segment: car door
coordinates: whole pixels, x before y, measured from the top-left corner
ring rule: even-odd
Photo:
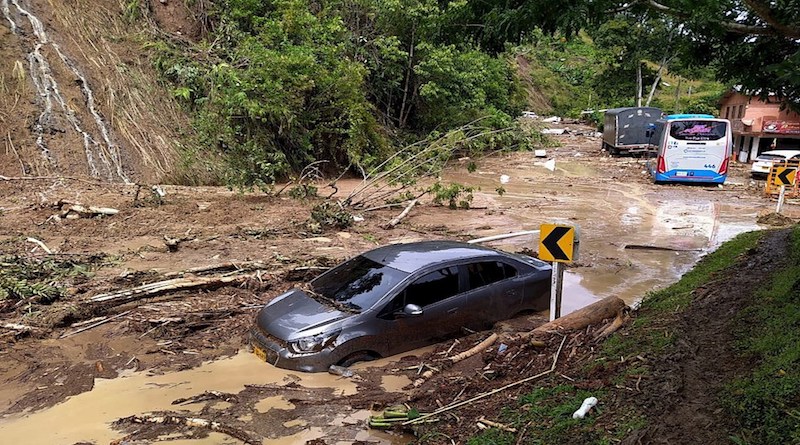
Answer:
[[[459,268],[454,266],[437,269],[414,280],[398,293],[378,314],[378,322],[383,325],[381,330],[384,343],[389,354],[394,354],[434,343],[458,333],[462,325],[461,317],[464,315],[465,297],[460,291]],[[403,314],[403,309],[410,304],[417,305],[422,309],[422,313],[418,315]]]
[[[522,310],[523,296],[523,286],[517,276],[518,272],[516,268],[502,261],[477,261],[462,265],[465,279],[466,312],[468,315],[466,327],[474,330],[485,329],[491,326],[496,321],[505,319]]]

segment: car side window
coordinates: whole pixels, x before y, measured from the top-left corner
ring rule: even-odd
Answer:
[[[459,293],[459,288],[458,267],[453,266],[441,269],[427,274],[416,280],[407,287],[404,292],[405,300],[404,304],[414,304],[423,308],[430,305],[453,296]]]
[[[512,266],[502,262],[496,261],[491,262],[479,262],[467,264],[466,267],[468,274],[469,290],[479,288],[507,278],[513,277],[517,275],[517,270]]]

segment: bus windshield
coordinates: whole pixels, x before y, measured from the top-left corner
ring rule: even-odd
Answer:
[[[727,122],[717,121],[695,120],[684,120],[672,122],[670,126],[670,136],[676,140],[697,141],[714,141],[726,137],[727,126]]]

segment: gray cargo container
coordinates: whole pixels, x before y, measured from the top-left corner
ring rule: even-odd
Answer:
[[[605,112],[603,135],[603,149],[614,155],[626,153],[639,153],[653,150],[650,139],[652,131],[648,128],[649,124],[655,123],[662,115],[662,110],[652,107],[625,107],[621,108],[610,109]]]

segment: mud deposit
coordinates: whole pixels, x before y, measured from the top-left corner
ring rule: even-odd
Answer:
[[[372,411],[409,400],[428,410],[548,368],[554,351],[533,352],[511,342],[504,357],[481,354],[450,368],[445,358],[474,346],[489,333],[477,333],[458,341],[355,367],[357,378],[288,372],[259,361],[247,351],[246,334],[258,309],[276,295],[341,260],[381,244],[422,239],[467,239],[537,228],[544,222],[563,222],[580,226],[580,259],[568,267],[564,296],[565,313],[604,297],[619,296],[632,305],[649,291],[673,282],[703,255],[737,233],[759,228],[757,216],[771,212],[775,203],[763,197],[759,185],[748,180],[744,166],[734,166],[730,181],[723,188],[695,186],[654,186],[643,173],[644,160],[603,157],[598,139],[567,135],[547,154],[557,162],[552,172],[529,152],[475,160],[479,169],[468,174],[465,159],[453,165],[444,178],[478,187],[470,210],[448,210],[425,199],[394,229],[381,228],[402,209],[384,209],[363,213],[364,220],[343,231],[316,232],[308,223],[309,209],[319,201],[234,193],[221,188],[167,186],[163,203],[135,198],[137,187],[61,179],[0,181],[0,255],[42,264],[55,260],[87,266],[58,278],[69,287],[64,295],[52,302],[35,301],[2,305],[2,324],[24,325],[33,329],[0,328],[0,437],[9,443],[146,443],[169,439],[171,443],[242,443],[230,432],[238,432],[253,443],[293,444],[322,439],[329,443],[406,443],[414,438],[366,430],[365,421]],[[91,297],[168,279],[214,279],[224,276],[237,278],[230,283],[155,294],[144,299],[103,305],[91,303]],[[120,213],[102,218],[54,219],[64,206],[53,206],[60,200],[118,209]],[[477,431],[469,416],[489,415],[499,402],[487,402],[458,411],[461,425],[453,431],[458,443]],[[225,427],[221,430],[182,424],[136,423],[131,418],[163,415],[211,420]],[[490,243],[512,251],[536,251],[536,237],[521,237]],[[497,330],[526,331],[544,322],[547,313],[503,323]],[[423,363],[437,368],[441,374],[416,388],[411,383],[426,369]],[[578,336],[563,347],[570,352],[591,343]],[[796,221],[800,214],[796,205],[788,204],[783,215]],[[357,180],[340,182],[339,196],[356,186]],[[48,254],[28,237],[41,241],[54,254]],[[188,269],[226,265],[208,272]],[[329,194],[321,183],[320,194]]]

